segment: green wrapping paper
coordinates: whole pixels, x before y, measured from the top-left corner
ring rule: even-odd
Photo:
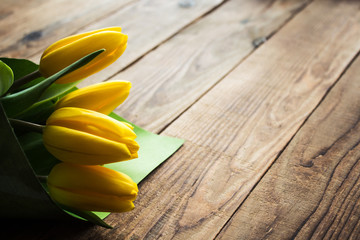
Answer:
[[[62,206],[60,206],[51,200],[46,190],[46,184],[40,182],[35,175],[48,175],[52,167],[59,162],[44,147],[42,141],[42,135],[34,132],[16,134],[10,124],[3,107],[0,102],[0,212],[1,218],[59,219],[64,219],[74,217],[92,222],[104,227],[111,227],[102,221],[109,213],[79,211]],[[168,158],[183,144],[183,140],[170,137],[157,135],[135,126],[134,130],[137,135],[136,141],[140,144],[139,158],[128,161],[109,164],[104,166],[124,173],[128,175],[137,183],[144,179],[147,175]],[[74,89],[74,84],[62,85],[58,84],[58,86],[51,86],[45,95],[44,93],[39,101],[27,111],[23,112],[21,116],[24,119],[30,119],[39,122],[43,121],[52,112],[54,101],[61,96]],[[13,69],[15,78],[16,79],[31,72],[39,66],[26,60],[8,59],[0,59],[5,62]],[[120,121],[126,121],[112,112],[110,116]]]
[[[65,218],[66,214],[53,203],[36,177],[8,121],[1,104],[0,105],[0,160],[0,213],[2,218],[43,218],[48,219]]]

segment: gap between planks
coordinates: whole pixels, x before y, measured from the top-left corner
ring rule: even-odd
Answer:
[[[169,127],[163,134],[182,137],[188,140],[182,149],[169,160],[142,184],[144,194],[139,200],[140,210],[146,217],[139,216],[136,210],[122,219],[127,223],[127,227],[120,227],[116,230],[133,237],[144,236],[149,238],[163,236],[183,239],[190,237],[208,239],[213,237],[234,212],[252,187],[268,168],[277,155],[294,135],[304,121],[321,100],[359,50],[360,42],[354,37],[358,35],[356,8],[342,3],[315,1],[306,8],[282,29],[263,47],[256,51],[242,64]],[[269,62],[265,58],[270,56],[280,62]],[[115,216],[110,215],[108,220],[117,221]],[[283,48],[284,44],[293,51],[288,52]],[[227,174],[228,178],[221,179],[221,173]],[[195,176],[188,173],[192,166]],[[304,34],[301,39],[295,38],[300,33]],[[212,198],[215,191],[217,198]],[[147,194],[150,188],[153,192]]]
[[[226,132],[231,129],[233,129],[232,134],[237,133],[233,127],[237,126],[233,120],[228,123],[232,127],[216,124],[215,126],[211,126],[212,133],[210,134],[206,131],[206,126],[200,126],[209,122],[199,123],[197,120],[200,115],[205,114],[205,119],[207,119],[216,112],[208,112],[212,109],[224,113],[221,109],[229,96],[221,95],[223,101],[217,99],[216,102],[208,100],[214,97],[213,93],[221,91],[221,86],[226,93],[231,84],[235,84],[236,76],[248,79],[250,84],[250,80],[252,76],[244,76],[241,70],[254,73],[262,73],[262,67],[270,67],[270,69],[266,69],[266,74],[256,76],[260,79],[265,76],[269,76],[274,82],[279,77],[279,73],[272,72],[272,66],[259,66],[254,70],[249,70],[249,66],[259,62],[254,60],[262,59],[268,55],[274,53],[271,48],[274,47],[279,52],[279,44],[287,43],[296,48],[291,55],[296,59],[291,60],[293,65],[287,65],[290,59],[286,58],[282,63],[286,65],[276,66],[275,70],[283,67],[293,72],[291,66],[300,67],[297,71],[296,76],[290,75],[281,76],[285,79],[291,79],[296,84],[294,87],[288,86],[291,89],[301,91],[297,92],[290,91],[291,98],[277,99],[276,101],[284,102],[284,112],[279,108],[279,114],[289,115],[292,111],[299,112],[293,117],[297,124],[288,121],[289,127],[293,126],[290,133],[286,127],[281,127],[282,131],[279,137],[286,132],[286,139],[279,147],[279,152],[299,128],[303,122],[321,100],[323,96],[339,77],[344,69],[353,58],[359,50],[359,42],[357,38],[358,29],[356,25],[350,24],[355,20],[350,18],[346,23],[342,22],[337,22],[338,18],[332,20],[322,13],[331,11],[334,16],[340,17],[344,20],[345,15],[350,15],[356,10],[345,5],[340,5],[339,10],[334,6],[334,2],[321,5],[325,2],[315,2],[315,4],[311,4],[283,29],[279,31],[271,41],[248,58],[245,67],[245,62],[236,69],[238,75],[234,75],[234,70],[217,88],[213,90],[203,98],[172,125],[166,130],[166,134],[183,137],[190,140],[190,145],[196,143],[205,145],[214,151],[224,152],[235,155],[241,154],[237,152],[238,146],[232,143],[228,146],[227,142],[236,140],[222,139],[223,144],[219,145],[214,144],[220,139],[215,138],[213,144],[205,139],[213,138],[222,132]],[[209,218],[198,216],[196,212],[191,211],[194,207],[192,203],[197,205],[197,209],[203,207],[207,207],[201,204],[210,204],[210,198],[208,203],[201,194],[201,192],[206,192],[206,179],[202,179],[203,184],[195,188],[193,193],[185,206],[185,215],[177,215],[171,214],[168,216],[172,221],[164,224],[161,220],[158,224],[149,223],[149,227],[141,230],[148,231],[148,237],[160,236],[163,233],[169,234],[176,238],[194,237],[211,238],[210,232],[215,231],[213,228],[219,224],[225,216],[223,212],[216,214],[211,214]],[[158,171],[157,177],[151,178],[155,182],[154,178],[158,181],[167,181],[161,175],[166,173],[166,168],[180,160],[181,156],[178,153],[174,158],[164,164],[164,168]],[[230,208],[231,202],[237,207],[234,210],[238,207],[235,202],[242,201],[241,197],[241,193],[235,193],[228,202],[226,208]],[[294,98],[304,109],[295,108],[286,110],[287,102]],[[293,37],[297,35],[300,30],[307,32],[307,38],[302,38],[301,41],[294,41]],[[149,182],[147,187],[151,187],[160,191],[155,185]],[[311,26],[317,19],[316,25],[312,26],[312,31],[308,32],[307,27]],[[338,52],[346,52],[346,57],[337,55]],[[269,160],[269,165],[264,164],[264,171],[273,162]],[[266,151],[263,149],[258,149],[260,155]],[[305,62],[299,65],[298,60],[303,60],[304,58]],[[262,158],[274,158],[265,154]],[[280,85],[273,82],[271,86],[274,87]],[[279,56],[283,57],[287,56],[278,52]],[[185,154],[186,149],[182,149],[181,154]],[[328,40],[323,42],[321,36]],[[194,150],[188,146],[187,151]],[[208,173],[213,173],[217,170],[214,169]],[[283,94],[288,94],[285,88]],[[234,93],[228,98],[235,97]],[[251,179],[251,182],[256,183],[257,181]],[[309,50],[307,44],[310,44],[311,48]],[[189,157],[188,153],[182,157]],[[335,39],[333,30],[336,30]],[[343,35],[344,31],[349,35]],[[274,141],[280,141],[277,137]],[[166,212],[164,212],[162,216],[166,216]],[[230,217],[234,211],[228,210],[231,212]],[[342,28],[337,28],[337,26],[342,26]],[[260,95],[267,94],[268,93],[265,92]],[[259,176],[263,176],[260,171]],[[315,64],[320,62],[322,65]],[[180,220],[181,224],[177,225]],[[219,109],[215,109],[218,105]],[[245,159],[240,155],[241,159]],[[254,164],[257,164],[254,159]],[[141,229],[136,229],[135,232]],[[257,131],[258,134],[262,133]],[[313,89],[311,88],[313,83]],[[260,140],[261,134],[258,140]]]
[[[255,51],[264,44],[266,44],[266,41],[267,41],[290,21],[299,13],[310,4],[313,0],[310,1],[306,2],[305,1],[304,5],[299,8],[294,10],[293,14],[282,24],[277,28],[272,31],[269,35],[262,37],[265,41],[263,41],[259,44],[254,44],[255,39],[253,42],[254,48],[241,59],[240,59],[238,63],[236,64],[231,68],[210,87],[206,90],[196,99],[190,104],[181,112],[170,121],[162,128],[155,133],[160,134],[164,131],[183,114],[195,104],[209,92],[214,88],[225,78],[235,69],[243,62]],[[213,8],[215,9],[208,13],[212,12],[219,7]],[[278,154],[280,155],[283,150]],[[227,0],[224,2],[228,1],[230,0]],[[125,69],[122,70],[126,70],[126,67]],[[286,147],[285,145],[284,150]],[[112,76],[113,77],[116,75]]]
[[[93,21],[106,14],[114,9],[119,9],[133,0],[123,0],[117,1],[105,0],[100,3],[95,0],[88,1],[86,5],[78,9],[79,5],[82,2],[78,0],[56,0],[54,1],[26,2],[29,6],[25,4],[22,5],[13,3],[6,6],[9,9],[4,9],[5,13],[9,13],[0,21],[0,25],[3,29],[2,36],[4,40],[2,48],[0,52],[5,57],[14,57],[27,58],[34,53],[44,49],[48,45],[62,37],[68,36],[79,28],[87,24],[89,20]],[[37,58],[35,62],[39,60]]]
[[[80,25],[78,29],[75,29],[71,32],[67,33],[68,36],[74,35],[83,32],[83,29],[85,29],[89,26],[97,22],[101,22],[101,20],[107,18],[109,14],[110,15],[114,14],[122,9],[134,4],[140,0],[129,0],[129,1],[109,12],[104,13],[104,15],[98,17],[98,18],[93,20],[89,22],[85,25],[81,26]],[[27,57],[34,60],[35,57],[39,57],[41,55],[44,50],[45,49],[40,49]]]
[[[297,12],[293,10],[300,8],[305,1],[293,1],[289,4],[284,6],[277,1],[272,4],[268,3],[273,1],[262,2],[262,4],[256,4],[251,0],[247,1],[243,1],[237,4],[232,0],[227,3],[228,7],[224,9],[219,8],[214,12],[205,18],[199,19],[200,20],[193,25],[198,25],[202,23],[212,15],[216,14],[220,10],[224,13],[228,13],[227,11],[234,8],[236,5],[234,19],[230,18],[233,21],[240,22],[241,19],[252,17],[249,23],[252,26],[241,30],[240,28],[240,33],[243,31],[255,32],[260,35],[251,36],[240,34],[246,38],[238,40],[240,43],[240,47],[246,41],[245,48],[241,48],[240,51],[236,51],[237,55],[230,63],[230,70],[237,66],[245,51],[245,56],[248,55],[248,51],[253,52],[253,47],[251,43],[254,38],[251,37],[262,36],[268,36],[282,26],[284,21],[286,22],[288,18],[292,16],[292,13]],[[222,61],[229,59],[228,55],[221,55],[224,59],[218,58],[216,65],[221,64]],[[242,11],[243,16],[238,16],[239,14],[238,8],[244,8],[245,4],[250,11],[246,10]],[[236,33],[239,32],[236,27],[230,29]],[[161,50],[167,44],[164,44],[155,51]],[[267,16],[267,18],[262,18],[263,14]],[[276,12],[276,14],[272,14],[272,10]],[[235,45],[234,50],[239,45]],[[144,190],[142,194],[146,194]],[[108,221],[112,221],[111,219],[107,219]],[[221,17],[221,14],[216,16]],[[239,34],[234,35],[239,37]],[[204,22],[208,24],[210,22]],[[219,25],[220,28],[223,25]],[[172,40],[168,41],[172,43]],[[142,64],[146,66],[146,63]],[[229,159],[231,156],[227,156]]]
[[[306,125],[308,121],[318,109],[322,104],[329,94],[333,89],[346,74],[354,63],[359,58],[360,52],[360,51],[359,51],[348,64],[344,69],[344,71],[340,74],[339,78],[335,81],[333,85],[331,85],[318,104],[304,121],[299,127],[297,131],[294,134],[289,140],[284,147],[279,153],[274,160],[274,161],[268,168],[260,178],[259,180],[249,192],[249,193],[244,199],[244,200],[229,218],[223,226],[219,231],[214,238],[215,239],[219,239],[219,237],[231,222],[233,218],[237,213],[239,210],[251,195],[254,190],[256,190],[258,185],[262,183],[262,181],[267,174],[270,170],[276,163],[279,158],[281,158],[282,154],[283,154],[294,139],[298,134]]]
[[[339,199],[337,195],[342,195],[347,192],[354,192],[353,187],[346,187],[346,182],[357,178],[355,185],[359,184],[359,159],[356,160],[356,155],[351,156],[359,146],[358,132],[359,128],[359,98],[356,92],[360,85],[358,85],[360,60],[359,53],[347,68],[317,109],[298,132],[277,162],[272,165],[267,174],[242,204],[243,208],[237,211],[216,239],[235,239],[239,238],[254,239],[277,239],[281,236],[285,238],[316,239],[347,239],[351,237],[357,239],[359,233],[353,230],[357,227],[352,216],[357,215],[355,207],[357,196],[346,195],[344,199]],[[242,224],[249,214],[253,217],[253,228],[246,224]],[[349,213],[347,206],[348,198],[355,204]],[[341,180],[342,184],[334,184],[334,179]],[[312,197],[305,193],[313,190]],[[295,210],[288,204],[296,204]],[[312,148],[304,143],[313,143]],[[340,202],[341,206],[333,207]],[[331,125],[327,125],[331,119]],[[318,187],[319,191],[313,191]],[[268,200],[264,199],[265,195]]]
[[[216,5],[211,9],[210,9],[202,15],[199,16],[193,20],[189,22],[175,32],[170,35],[162,40],[156,45],[152,48],[149,49],[141,55],[136,58],[128,63],[128,64],[111,75],[104,80],[102,81],[107,81],[111,79],[123,71],[131,67],[141,60],[144,56],[160,47],[166,42],[175,36],[180,32],[187,28],[191,25],[197,22],[201,19],[205,17],[213,12],[224,4],[231,0],[225,0],[220,3],[221,4]]]
[[[129,36],[127,51],[115,62],[100,72],[89,77],[78,86],[81,87],[102,81],[117,73],[137,59],[158,46],[158,44],[164,41],[176,33],[186,25],[190,24],[193,20],[198,18],[224,1],[225,0],[198,0],[196,5],[187,9],[179,7],[177,1],[153,0],[137,1],[131,4],[112,15],[105,17],[98,22],[92,24],[88,24],[80,31],[90,31],[110,26],[119,25],[122,27],[124,33]],[[36,60],[41,56],[33,55],[32,60]]]
[[[258,2],[242,0],[244,1],[229,1],[216,11],[185,29],[137,62],[137,64],[115,76],[114,79],[126,79],[132,82],[131,95],[115,112],[137,125],[154,132],[160,132],[171,122],[183,113],[196,102],[218,82],[239,65],[243,58],[249,55],[254,49],[252,42],[259,37],[268,37],[278,30],[298,8],[301,8],[306,1],[290,1],[284,5],[277,1],[268,1]]]
[[[108,76],[104,79],[101,81],[107,81],[111,79],[118,74],[123,71],[134,65],[146,55],[150,52],[154,51],[155,50],[165,42],[172,38],[184,29],[196,22],[200,19],[210,14],[214,11],[219,7],[229,0],[225,0],[218,5],[214,5],[214,7],[208,10],[202,15],[200,15],[187,23],[175,32],[163,39],[151,48],[143,52],[142,55],[137,56],[136,58],[130,61],[125,65],[117,71]],[[89,28],[97,22],[101,22],[101,20],[105,20],[109,16],[104,16],[100,18],[96,20],[95,20],[84,26],[83,26],[72,33],[70,33],[70,35],[75,34],[86,31],[89,31]],[[120,8],[113,11],[111,12],[115,14],[117,12],[121,9],[126,8],[131,5],[135,5],[140,0],[129,2]],[[40,49],[39,51],[31,55],[30,58],[34,58],[39,56],[42,52]],[[108,14],[111,15],[111,13]]]

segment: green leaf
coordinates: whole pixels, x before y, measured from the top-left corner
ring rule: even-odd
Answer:
[[[0,60],[0,96],[6,93],[13,83],[14,81],[14,77],[13,72],[10,67]]]
[[[46,89],[54,82],[61,77],[85,65],[105,50],[102,49],[94,52],[86,56],[60,71],[39,83],[33,86],[21,91],[4,97],[0,99],[4,107],[6,112],[9,117],[15,117],[23,111],[39,100],[39,99]]]
[[[18,137],[19,142],[29,161],[33,169],[37,175],[47,176],[55,165],[60,162],[47,151],[44,146],[43,143],[42,135],[38,133],[33,132],[29,132]]]
[[[28,74],[37,70],[38,70],[39,66],[36,64],[30,61],[25,59],[5,58],[0,58],[0,60],[6,64],[11,68],[14,73],[14,77],[15,81],[18,79],[23,77]]]
[[[73,89],[80,81],[75,81],[77,82],[62,84],[58,84],[54,83],[50,85],[40,97],[38,101],[26,109],[18,115],[16,117],[24,120],[31,121],[35,123],[44,123],[45,121],[53,111],[54,102],[59,98],[65,95]],[[15,69],[14,74],[20,78],[29,74],[37,70],[39,66],[36,64],[28,60],[22,59],[5,58],[1,58],[9,64]],[[30,87],[45,79],[42,77],[24,85],[19,89],[21,89]]]
[[[57,84],[55,83],[53,84],[48,88],[46,90],[41,96],[39,100],[39,103],[41,103],[45,101],[50,100],[56,97],[58,97],[66,92],[67,92],[73,89],[77,84],[81,82],[81,80],[75,82],[63,84]]]
[[[44,123],[49,116],[53,112],[55,103],[57,100],[71,91],[75,90],[75,86],[81,81],[71,83],[63,84],[58,84],[54,83],[43,93],[38,102],[35,103],[18,115],[17,116],[18,119],[21,119],[34,122],[35,123]]]
[[[39,67],[40,66],[30,61],[25,59],[5,58],[0,58],[0,60],[7,64],[12,70],[14,74],[14,80],[16,81],[21,78],[33,72],[38,70]],[[41,77],[40,77],[20,87],[20,90],[27,88],[36,84],[40,82],[45,78]]]
[[[17,119],[19,119],[39,124],[45,124],[45,123],[47,119],[52,113],[54,111],[54,107],[55,105],[53,101],[49,100],[50,101],[45,101],[40,103],[36,103],[32,105],[32,106],[28,108],[21,113],[16,116]]]

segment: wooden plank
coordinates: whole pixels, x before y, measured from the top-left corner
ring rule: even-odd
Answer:
[[[317,1],[311,4],[261,47],[250,56],[236,69],[166,129],[164,134],[186,138],[187,141],[182,149],[152,174],[141,186],[139,199],[135,210],[125,215],[111,215],[107,220],[117,226],[112,234],[121,234],[130,238],[154,239],[158,238],[173,239],[212,239],[233,214],[250,191],[322,98],[329,87],[333,85],[349,62],[360,49],[360,22],[359,3],[355,1]],[[96,232],[102,236],[108,234]]]
[[[54,228],[51,232],[44,233],[44,236],[64,236],[79,239],[97,238],[97,239],[113,237],[135,239],[176,238],[209,239],[213,238],[241,203],[251,189],[323,96],[327,90],[335,81],[360,47],[360,43],[357,37],[359,33],[359,23],[358,2],[349,2],[319,1],[310,5],[284,28],[251,56],[177,120],[166,130],[164,134],[185,137],[189,140],[181,150],[152,174],[140,187],[140,196],[136,203],[137,208],[132,212],[124,214],[112,214],[106,220],[111,224],[115,225],[115,229],[105,231],[100,228],[81,228],[81,234],[73,234],[62,230],[61,226]],[[300,36],[302,40],[294,40]]]
[[[289,19],[293,13],[302,8],[308,2],[303,0],[297,1],[252,1],[230,1],[220,7],[216,11],[188,27],[147,55],[134,65],[112,78],[131,80],[132,84],[131,94],[127,101],[118,108],[116,112],[134,123],[154,132],[158,132],[185,110],[235,67],[256,48],[253,43],[259,39],[266,39]],[[84,84],[88,84],[87,79]]]
[[[109,14],[120,9],[135,0],[121,0],[119,1],[105,0],[100,1],[96,0],[88,0],[85,5],[83,0],[56,0],[48,1],[44,0],[38,1],[28,1],[18,0],[16,1],[8,1],[1,7],[0,28],[0,36],[1,40],[0,53],[1,57],[8,57],[27,58],[36,53],[42,52],[49,45],[55,41],[66,36],[73,34],[83,27],[94,21],[96,21]],[[39,61],[38,57],[35,62]]]
[[[133,0],[111,1],[113,0],[99,1],[92,0],[85,3],[81,0],[58,0],[54,1],[42,1],[37,5],[30,1],[23,7],[19,4],[12,3],[3,13],[4,18],[0,23],[0,29],[4,29],[1,33],[2,44],[0,48],[0,55],[7,57],[29,58],[38,63],[43,50],[53,42],[69,35],[92,30],[117,25],[122,27],[124,32],[130,36],[129,44],[126,52],[119,61],[97,74],[89,78],[88,84],[104,80],[113,75],[174,34],[182,28],[198,18],[223,2],[223,0],[198,0],[194,6],[187,8],[181,7],[177,1],[153,0],[137,1]]]
[[[234,67],[248,54],[254,49],[252,42],[258,39],[266,38],[275,31],[298,10],[302,8],[307,1],[306,0],[278,1],[262,1],[261,3],[248,0],[230,1],[205,18],[200,20],[195,26],[188,29],[181,33],[182,44],[181,51],[187,45],[191,48],[196,48],[198,45],[201,49],[195,57],[200,60],[192,63],[201,66],[202,70],[194,72],[188,66],[186,77],[192,77],[186,81],[191,83],[191,79],[200,78],[203,82],[197,80],[199,85],[203,85],[199,91],[202,89],[201,94],[197,93],[197,98],[210,87],[214,83]],[[162,46],[152,53],[153,54],[161,50],[164,55],[168,51],[163,51],[170,48],[177,48],[177,41],[171,40],[170,44],[164,43],[166,49]],[[24,228],[22,235],[29,235],[34,236],[33,231],[39,232],[39,227],[26,223],[28,231]],[[187,61],[194,58],[192,52],[184,51],[188,54],[182,57],[178,56],[179,61]],[[141,69],[152,61],[146,60],[135,64]],[[174,75],[178,75],[178,68],[177,64],[182,64],[174,60],[172,68],[177,69]],[[158,123],[157,127],[162,128],[177,115],[173,114],[173,118],[164,123]],[[205,79],[202,76],[208,71],[212,73],[205,75],[209,78]],[[171,84],[171,76],[167,79],[167,85]],[[178,110],[179,106],[173,105],[173,110]],[[213,28],[219,29],[217,33],[213,31]],[[200,45],[202,41],[207,49]],[[170,60],[172,51],[167,56]],[[142,88],[143,94],[148,90]],[[212,62],[205,60],[210,57]],[[218,34],[223,34],[220,40]],[[61,231],[57,229],[51,232],[55,232]],[[176,85],[171,88],[180,88]],[[222,46],[227,46],[226,51]],[[155,54],[150,58],[154,59]],[[133,71],[126,71],[126,74]],[[188,98],[188,105],[191,103]],[[144,76],[149,73],[147,71]]]
[[[359,223],[360,151],[360,76],[360,57],[356,61],[323,101],[258,185],[252,192],[219,236],[219,239],[328,239],[360,239],[358,221]]]
[[[80,86],[84,86],[107,79],[120,71],[124,68],[138,59],[155,47],[175,34],[181,29],[222,3],[225,0],[198,0],[195,5],[188,8],[181,7],[177,1],[157,0],[146,0],[132,3],[123,8],[113,12],[99,21],[91,21],[85,27],[81,24],[77,25],[77,31],[78,33],[111,26],[121,26],[123,30],[129,37],[128,45],[127,49],[120,59],[102,71],[86,79]],[[38,52],[30,58],[33,62],[38,62],[42,52],[47,44],[42,43],[42,48],[38,47]],[[47,36],[46,40],[50,43],[56,40],[54,36]],[[63,37],[69,35],[69,32],[63,33]],[[60,36],[55,37],[60,38]]]
[[[150,73],[151,68],[155,69],[157,74],[161,74],[161,70],[151,63],[157,58],[164,58],[164,62],[170,61],[173,56],[176,60],[167,65],[167,68],[174,69],[174,73],[169,75],[166,83],[158,82],[159,87],[172,84],[172,79],[179,78],[169,90],[181,89],[186,96],[182,101],[186,100],[188,105],[195,99],[199,97],[210,87],[225,75],[254,49],[252,42],[257,39],[267,37],[275,31],[298,10],[302,8],[307,1],[302,0],[290,1],[268,1],[255,2],[251,0],[243,0],[241,1],[230,1],[217,9],[212,13],[188,28],[157,49],[135,65],[127,70],[125,74],[140,72],[145,76]],[[44,236],[64,238],[83,239],[94,238],[99,239],[117,235],[119,232],[110,232],[103,229],[81,231],[81,235],[77,233],[78,224],[72,229],[58,223],[55,227],[48,223],[46,227],[50,231],[43,231]],[[26,236],[29,240],[32,236],[42,238],[37,222],[22,226],[22,232],[18,236]],[[118,218],[114,220],[107,220],[117,226],[125,214],[115,214]],[[194,86],[190,82],[195,80],[200,87],[198,93],[190,89]],[[172,48],[178,48],[179,41],[181,42],[179,50],[180,54],[174,55]],[[194,71],[190,65],[196,65],[201,67],[201,71]],[[157,128],[163,128],[171,119],[164,123],[158,122]],[[176,106],[172,104],[172,111],[178,111],[183,105]],[[192,94],[197,94],[195,98],[186,93],[189,89]],[[191,50],[195,48],[199,48],[195,56]],[[133,86],[141,86],[142,82],[135,82]],[[142,94],[147,94],[147,89],[142,87]],[[189,61],[188,65],[184,66],[183,62]],[[182,66],[186,72],[182,75]],[[133,100],[134,93],[133,91],[130,99]],[[14,232],[13,228],[9,227],[9,231]],[[136,100],[142,104],[143,99]],[[139,76],[135,79],[143,80]],[[146,116],[145,112],[138,112]],[[185,88],[180,89],[179,84]],[[178,93],[174,96],[180,97]],[[212,30],[217,28],[217,32]]]
[[[223,0],[196,0],[196,4],[187,8],[181,7],[180,1],[156,0],[146,0],[130,5],[126,8],[111,15],[109,17],[90,25],[80,31],[102,28],[107,26],[120,25],[125,33],[129,36],[128,45],[126,50],[119,60],[100,72],[86,79],[80,86],[84,86],[105,80],[120,72],[124,68],[137,60],[160,44],[161,44],[180,30],[200,18],[205,14],[222,4]]]
[[[141,194],[136,203],[136,210],[127,214],[112,214],[106,221],[117,226],[114,230],[82,227],[73,229],[74,234],[61,230],[73,228],[58,226],[46,233],[36,233],[38,237],[60,236],[70,236],[74,239],[103,238],[179,238],[208,239],[213,238],[241,203],[250,190],[304,120],[341,73],[345,66],[359,49],[359,24],[358,3],[352,1],[349,5],[332,1],[313,3],[268,42],[257,51],[178,119],[166,130],[165,134],[187,137],[188,141],[180,151],[147,179],[140,187]],[[301,41],[297,39],[300,33]]]

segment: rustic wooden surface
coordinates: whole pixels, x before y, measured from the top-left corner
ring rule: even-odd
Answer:
[[[0,54],[6,57],[29,58],[37,62],[42,51],[53,41],[71,34],[119,24],[129,36],[129,45],[124,55],[110,67],[84,81],[81,86],[109,79],[124,79],[132,81],[133,87],[128,100],[115,111],[134,123],[159,134],[184,138],[186,142],[182,148],[146,178],[140,185],[140,194],[135,203],[136,207],[132,212],[111,215],[104,220],[115,227],[110,230],[75,221],[70,223],[20,220],[3,223],[0,235],[8,237],[3,239],[279,239],[360,239],[359,181],[360,137],[359,117],[360,113],[360,60],[358,56],[360,48],[360,2],[352,0],[226,0],[195,0],[195,5],[183,6],[184,1],[147,0],[97,1],[63,0],[45,1],[5,0],[0,11]]]

